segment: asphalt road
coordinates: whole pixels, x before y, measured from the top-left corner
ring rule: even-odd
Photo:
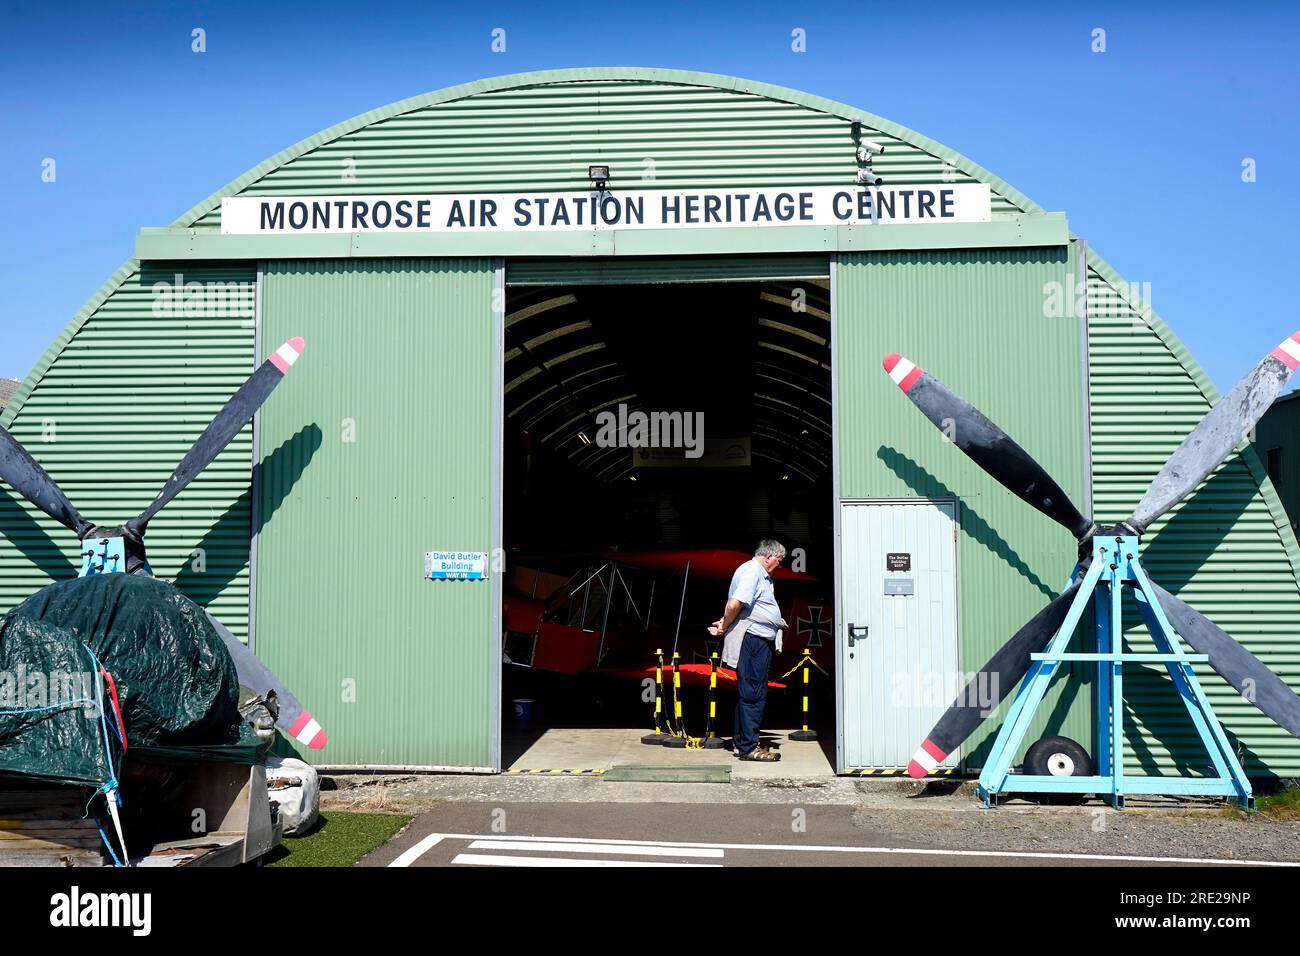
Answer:
[[[977,849],[950,849],[903,843],[885,833],[853,824],[853,806],[735,805],[632,803],[454,803],[421,814],[404,831],[361,861],[360,866],[383,867],[511,866],[515,867],[742,866],[1011,866],[1015,867],[1217,865],[1217,861],[1192,858],[1058,852],[1028,851],[984,845]],[[1231,869],[1269,865],[1259,861],[1232,861]]]

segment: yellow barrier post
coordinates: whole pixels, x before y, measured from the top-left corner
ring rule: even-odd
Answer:
[[[703,749],[723,749],[726,745],[716,734],[717,709],[716,696],[719,656],[716,651],[711,653],[710,662],[711,666],[708,701],[708,715],[705,738],[702,743]]]
[[[672,656],[673,678],[673,705],[675,725],[673,729],[673,735],[663,741],[663,746],[671,748],[685,748],[689,746],[689,739],[686,734],[682,710],[682,702],[680,672],[680,654],[674,650]]]
[[[673,736],[664,725],[663,708],[663,677],[664,655],[662,648],[657,648],[656,652],[654,713],[653,711],[654,732],[642,736],[641,743],[649,745],[661,745]]]
[[[806,647],[803,651],[799,666],[802,671],[802,729],[788,734],[788,739],[796,741],[814,741],[818,739],[817,732],[809,728],[809,697],[810,673],[813,663],[809,651]]]

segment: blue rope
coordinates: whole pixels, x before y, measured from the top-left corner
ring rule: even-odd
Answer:
[[[113,764],[111,752],[111,739],[108,732],[108,727],[105,712],[107,708],[103,705],[107,702],[101,698],[99,705],[99,714],[102,732],[105,746],[104,751],[109,770],[109,780],[105,782],[105,786],[116,785],[116,772]],[[94,674],[99,675],[102,668],[98,659],[91,648],[83,641],[82,646],[91,660]]]
[[[111,753],[111,739],[105,714],[107,702],[102,692],[99,704],[101,731],[103,736],[105,756],[109,771],[109,777],[91,797],[86,806],[86,814],[82,816],[89,815],[89,805],[96,795],[103,793],[106,803],[110,799],[114,799],[118,807],[122,806],[118,789],[118,783]],[[98,819],[96,819],[97,830],[116,867],[125,866],[114,850],[110,841]],[[83,641],[82,646],[92,662],[93,672],[98,676],[103,669],[93,650]],[[117,728],[119,737],[125,746],[121,728]]]
[[[18,715],[31,714],[66,709],[87,704],[92,704],[96,702],[91,698],[85,698],[47,706],[32,708],[0,708],[0,715]]]
[[[119,858],[115,852],[108,837],[98,819],[95,820],[100,837],[114,862],[114,867],[124,867],[125,865]]]

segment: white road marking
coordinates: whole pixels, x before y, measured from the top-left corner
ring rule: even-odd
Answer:
[[[604,842],[578,843],[555,843],[532,838],[525,840],[490,840],[482,839],[471,842],[468,849],[502,849],[526,851],[561,851],[583,853],[664,856],[695,858],[722,858],[725,850],[717,848],[678,847],[654,845],[623,845]]]
[[[719,867],[723,864],[674,862],[643,860],[583,859],[560,857],[540,857],[505,855],[471,854],[459,854],[450,862],[457,864],[488,866],[532,867]]]
[[[796,844],[761,844],[643,841],[602,838],[599,842],[606,845],[628,847],[658,847],[769,851],[846,853],[887,855],[1059,860],[1068,861],[1156,863],[1272,867],[1300,867],[1298,862],[1123,855],[1055,853],[1049,852],[985,850],[967,850]],[[442,833],[432,834],[403,853],[390,866],[406,866],[443,839],[499,842],[519,839],[514,836]],[[565,849],[575,844],[592,843],[592,837],[528,837],[530,841],[564,845]]]
[[[408,867],[417,859],[434,846],[442,841],[444,835],[435,833],[425,837],[410,847],[388,865],[390,867]]]

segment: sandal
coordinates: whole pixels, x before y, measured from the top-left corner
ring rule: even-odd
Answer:
[[[781,755],[773,751],[764,749],[756,749],[746,755],[738,757],[739,760],[746,761],[769,762],[776,762],[781,759]]]

